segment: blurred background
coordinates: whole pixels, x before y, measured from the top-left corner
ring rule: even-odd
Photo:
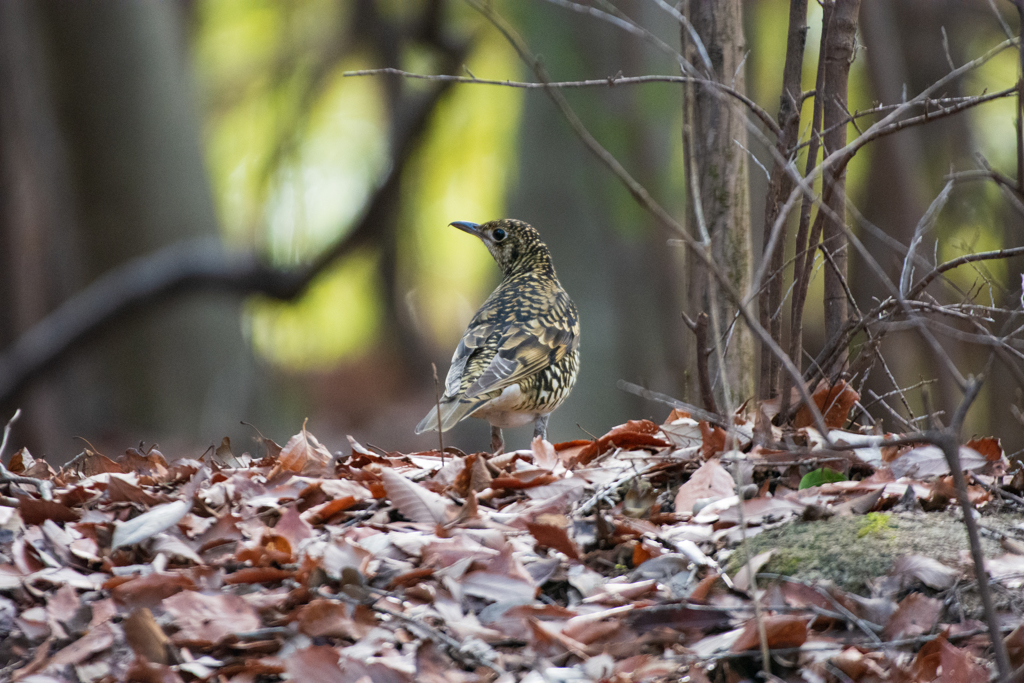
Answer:
[[[683,351],[693,338],[682,322],[682,254],[578,140],[543,91],[344,74],[353,70],[392,67],[423,74],[457,74],[489,79],[536,80],[502,35],[472,8],[459,0],[206,0],[64,3],[4,0],[0,16],[0,350],[62,302],[117,265],[188,238],[216,235],[237,252],[255,252],[282,269],[305,264],[352,232],[372,207],[372,222],[300,299],[289,303],[210,291],[139,310],[104,328],[1,405],[0,422],[22,407],[13,443],[59,464],[81,450],[80,436],[115,454],[141,441],[159,443],[166,456],[193,456],[229,435],[237,452],[251,448],[252,425],[281,444],[303,424],[333,450],[347,448],[344,435],[393,451],[435,448],[436,434],[413,436],[412,428],[434,403],[433,361],[442,379],[465,323],[498,281],[498,269],[480,243],[447,224],[515,216],[536,225],[551,248],[560,279],[581,310],[582,371],[573,395],[551,419],[552,442],[598,435],[629,418],[663,419],[669,410],[616,389],[621,378],[694,402]],[[1014,101],[1005,99],[886,138],[862,150],[849,168],[848,195],[866,219],[905,244],[950,169],[976,168],[977,153],[1005,174],[1015,175]],[[862,0],[860,49],[851,76],[851,110],[904,99],[1006,38],[993,6],[1017,33],[1016,11],[1003,0]],[[685,215],[686,187],[681,144],[682,93],[676,84],[569,89],[564,93],[593,134],[677,217]],[[492,3],[541,57],[553,81],[679,72],[673,57],[612,25],[545,0],[506,0]],[[991,183],[958,187],[937,225],[937,259],[1022,243],[1022,222]],[[745,4],[747,92],[774,116],[778,106],[789,2],[752,0]],[[1010,452],[1023,446],[1020,427],[1005,410],[1019,395],[1009,378],[996,377],[973,411],[967,431],[1002,436]],[[1012,306],[1023,264],[1020,258],[956,272],[965,290],[984,277],[982,300]],[[1017,83],[1019,54],[1009,49],[941,94],[951,96],[998,90]],[[892,333],[883,347],[902,387],[937,374],[909,333]],[[678,50],[680,25],[653,0],[616,0],[613,5]],[[487,423],[470,419],[444,441],[472,452],[489,444]],[[803,87],[813,89],[821,11],[811,2]],[[811,355],[822,343],[819,282],[808,297],[805,340]],[[755,252],[759,253],[766,174],[750,165]],[[854,257],[851,283],[860,302],[885,294]],[[986,359],[976,348],[950,343],[949,351],[968,373]],[[901,259],[863,234],[882,266],[897,274]],[[511,448],[526,447],[529,427],[506,435]],[[769,153],[751,137],[749,152],[767,166]]]

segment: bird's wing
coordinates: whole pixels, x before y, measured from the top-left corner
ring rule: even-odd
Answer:
[[[415,433],[419,434],[432,430],[437,430],[440,423],[440,431],[446,431],[483,404],[487,402],[486,398],[473,400],[449,399],[441,402],[439,406],[432,407],[415,428]]]
[[[450,368],[445,381],[445,397],[454,397],[458,395],[462,386],[464,374],[467,364],[474,352],[484,347],[486,339],[495,333],[495,327],[492,321],[474,318],[463,337],[460,341],[453,355]]]
[[[490,363],[472,385],[463,393],[466,398],[473,398],[514,384],[547,366],[559,362],[567,353],[577,349],[579,341],[579,328],[575,308],[564,291],[559,291],[551,308],[544,314],[524,323],[513,322],[504,330],[496,352]]]

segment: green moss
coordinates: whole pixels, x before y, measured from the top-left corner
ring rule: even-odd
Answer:
[[[871,534],[893,536],[892,528],[889,523],[890,514],[870,512],[866,514],[857,533],[859,539]]]
[[[775,554],[770,562],[771,568],[765,570],[788,576],[796,574],[805,558],[798,553],[784,551]]]
[[[840,517],[816,522],[792,523],[766,531],[748,540],[748,551],[754,555],[773,548],[777,551],[761,571],[787,575],[808,580],[828,580],[847,590],[865,593],[867,580],[885,574],[891,567],[898,550],[894,534],[872,533],[888,527],[887,515],[880,515],[881,520],[869,520],[865,517]],[[746,559],[742,549],[730,557],[729,570],[736,571]],[[868,534],[861,533],[864,528],[869,530]]]
[[[847,516],[812,522],[791,522],[748,538],[746,549],[740,548],[728,558],[726,570],[732,576],[745,562],[746,552],[753,556],[774,548],[775,553],[761,571],[786,575],[809,581],[829,581],[846,590],[864,594],[868,593],[867,582],[888,573],[898,557],[910,554],[922,554],[954,567],[968,548],[966,533],[961,520],[951,513],[870,513],[863,516]],[[997,529],[1010,528],[1020,523],[1020,514],[986,514],[986,524]],[[983,536],[982,543],[986,556],[993,557],[1003,553],[997,541]]]

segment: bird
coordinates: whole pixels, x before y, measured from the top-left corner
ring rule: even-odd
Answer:
[[[535,228],[522,220],[502,219],[480,224],[460,220],[449,224],[482,240],[502,271],[502,279],[471,320],[454,353],[439,402],[417,425],[415,434],[440,429],[443,433],[468,416],[485,419],[491,424],[491,449],[496,454],[503,452],[504,444],[501,429],[534,423],[534,436],[546,439],[549,416],[569,395],[578,375],[580,330],[577,308],[558,280],[548,248]]]

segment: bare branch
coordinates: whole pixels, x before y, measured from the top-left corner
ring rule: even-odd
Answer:
[[[766,111],[745,95],[726,85],[719,82],[696,76],[645,75],[632,77],[616,76],[600,79],[592,79],[579,81],[527,82],[504,80],[481,79],[474,76],[436,75],[413,73],[394,68],[379,68],[344,72],[342,76],[349,77],[393,75],[411,79],[455,83],[500,86],[522,89],[566,89],[596,87],[608,87],[620,85],[637,85],[653,83],[672,83],[676,84],[693,83],[713,88],[739,101],[764,124],[770,132],[777,136],[780,132],[777,124]]]
[[[1024,246],[990,251],[967,254],[939,265],[921,279],[907,294],[907,299],[918,297],[924,289],[943,273],[965,264],[980,261],[1010,258],[1024,254]]]
[[[953,186],[953,181],[948,181],[941,192],[932,202],[918,223],[905,257],[901,275],[899,289],[901,296],[906,297],[913,275],[913,263],[915,255],[925,232],[933,227],[938,216],[948,199]]]
[[[727,418],[716,413],[712,413],[695,406],[672,397],[620,379],[616,384],[620,390],[688,412],[695,419],[705,421],[728,430],[734,427]]]
[[[978,589],[988,627],[1000,680],[1007,681],[1011,670],[1005,645],[1000,635],[1000,624],[992,599],[977,522],[974,517],[975,512],[968,496],[967,486],[959,456],[959,434],[967,412],[980,391],[983,379],[972,377],[968,380],[967,390],[954,416],[948,432],[929,435],[930,442],[942,449],[948,462],[967,529],[975,576],[978,583]]]

